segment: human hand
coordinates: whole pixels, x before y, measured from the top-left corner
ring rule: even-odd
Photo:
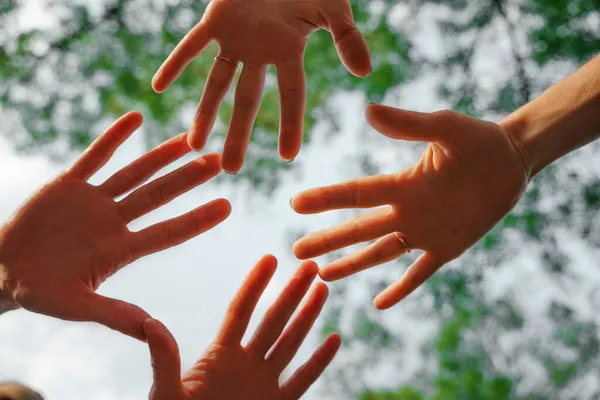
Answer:
[[[413,166],[395,174],[373,176],[336,185],[308,190],[292,198],[292,208],[300,214],[310,214],[345,208],[368,208],[384,206],[332,228],[310,234],[294,244],[293,251],[300,260],[315,257],[362,242],[378,239],[362,250],[337,260],[322,268],[319,273],[325,281],[334,281],[397,258],[406,253],[400,232],[410,248],[424,251],[402,278],[378,295],[374,303],[379,310],[389,308],[411,293],[446,263],[456,258],[474,244],[513,208],[526,187],[529,177],[523,161],[521,145],[500,125],[476,119],[451,111],[444,111],[430,114],[405,111],[378,105],[370,105],[366,112],[368,122],[376,129],[388,137],[401,140],[425,141],[430,143],[418,162]]]
[[[86,181],[106,163],[116,150],[143,122],[140,113],[129,113],[121,118],[96,140],[74,165],[38,191],[0,230],[0,286],[2,293],[9,294],[16,303],[30,311],[72,321],[93,321],[144,341],[143,323],[150,316],[136,306],[117,300],[107,298],[95,293],[102,282],[128,264],[146,255],[177,245],[214,227],[227,218],[230,212],[230,204],[224,199],[217,200],[180,217],[155,225],[135,233],[128,230],[127,225],[134,220],[167,203],[178,196],[216,176],[221,171],[219,155],[211,154],[198,159],[161,178],[142,186],[117,203],[115,199],[144,183],[159,170],[191,151],[184,134],[173,138],[126,167],[99,186],[93,186]]]
[[[280,386],[279,381],[280,376],[297,352],[321,311],[328,295],[327,287],[320,283],[313,289],[307,301],[290,325],[283,331],[290,318],[307,292],[317,273],[317,265],[311,262],[303,263],[275,303],[267,312],[262,322],[248,344],[243,347],[241,343],[255,307],[276,269],[277,261],[273,256],[265,256],[255,266],[231,303],[217,337],[194,367],[181,380],[179,351],[175,340],[164,326],[156,320],[147,320],[144,326],[150,350],[154,372],[154,383],[150,396],[150,400],[229,400],[250,399],[273,400],[298,400],[319,377],[338,351],[341,339],[336,333],[329,336],[308,362],[298,369],[288,381]]]
[[[371,73],[371,61],[365,41],[354,23],[349,0],[211,0],[200,23],[193,28],[179,44],[157,72],[152,83],[155,92],[163,92],[176,80],[186,66],[214,39],[219,45],[220,51],[210,72],[198,110],[190,130],[189,141],[191,147],[198,150],[203,148],[216,119],[218,110],[234,77],[238,62],[245,64],[235,94],[234,108],[223,153],[223,169],[231,173],[236,173],[241,169],[255,119],[259,109],[266,73],[266,66],[273,63],[277,69],[280,97],[280,155],[285,160],[292,161],[299,152],[302,143],[306,88],[303,58],[308,39],[314,31],[324,27],[332,32],[337,51],[343,63],[353,74],[363,77]]]

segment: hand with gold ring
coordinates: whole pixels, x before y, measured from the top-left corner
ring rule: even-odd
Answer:
[[[312,33],[322,27],[332,32],[337,50],[343,63],[353,74],[363,77],[371,73],[371,61],[365,41],[354,23],[350,3],[346,0],[303,0],[299,1],[279,0],[211,0],[202,19],[177,46],[155,75],[152,84],[156,92],[163,92],[176,80],[186,66],[203,51],[212,40],[216,41],[221,49],[211,69],[195,118],[190,129],[189,144],[195,150],[202,149],[215,122],[219,108],[230,86],[239,63],[244,64],[235,94],[234,108],[223,153],[223,169],[230,173],[236,173],[241,169],[261,100],[267,65],[272,64],[276,66],[280,93],[280,123],[279,150],[282,158],[289,161],[295,158],[302,144],[306,89],[303,59],[307,42]]]
[[[326,254],[358,243],[377,240],[363,249],[334,261],[320,270],[321,277],[327,281],[337,280],[395,259],[414,249],[424,251],[407,271],[402,279],[388,288],[375,299],[375,306],[380,309],[389,308],[411,293],[446,263],[456,258],[480,239],[514,206],[525,188],[529,177],[516,142],[503,127],[494,123],[479,120],[451,111],[444,111],[431,114],[405,111],[378,105],[370,105],[366,112],[368,122],[376,129],[388,137],[400,140],[425,141],[430,143],[416,165],[395,174],[373,176],[336,185],[308,190],[292,198],[292,208],[300,214],[313,214],[337,209],[382,207],[332,228],[310,234],[294,244],[294,254],[302,260]]]

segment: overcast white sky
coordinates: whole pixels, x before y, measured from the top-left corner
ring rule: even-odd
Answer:
[[[290,253],[289,228],[317,229],[335,223],[336,215],[312,216],[297,216],[289,206],[289,199],[296,193],[310,186],[335,183],[351,173],[351,169],[343,168],[345,158],[357,151],[357,128],[362,124],[355,117],[345,120],[342,134],[325,143],[324,135],[317,135],[316,143],[304,150],[295,162],[301,164],[296,179],[288,179],[272,199],[256,197],[247,203],[230,187],[207,185],[189,193],[131,226],[135,229],[180,214],[217,197],[231,197],[234,210],[232,216],[220,226],[206,234],[181,246],[141,260],[121,271],[100,288],[100,293],[136,303],[167,325],[179,342],[185,366],[189,366],[197,359],[216,332],[227,304],[247,272],[261,255],[271,253],[279,257],[280,267],[255,315],[254,326],[268,305],[276,296],[298,264]],[[22,311],[15,311],[0,316],[0,361],[0,380],[15,379],[30,384],[50,399],[137,399],[146,397],[150,384],[150,369],[146,346],[98,325],[64,322]],[[65,166],[50,163],[42,156],[23,156],[15,154],[3,138],[0,143],[0,219],[4,220],[38,187]],[[112,160],[92,181],[98,183],[144,152],[140,134],[135,135],[121,148]],[[302,362],[318,344],[319,339],[314,334],[299,354],[296,364]],[[360,101],[347,106],[359,108]],[[342,151],[330,152],[334,146]],[[184,159],[172,167],[183,164]]]
[[[247,272],[263,254],[272,253],[280,260],[279,270],[258,307],[252,326],[256,325],[263,312],[277,295],[298,264],[291,254],[288,229],[295,226],[313,229],[334,223],[334,216],[300,217],[289,208],[289,198],[310,185],[334,183],[350,172],[343,167],[344,175],[333,167],[356,149],[350,144],[359,124],[355,117],[347,120],[344,127],[345,134],[330,142],[305,149],[295,162],[304,166],[298,170],[298,179],[288,179],[271,200],[255,196],[249,203],[231,187],[207,185],[187,194],[133,225],[134,229],[182,213],[217,197],[231,197],[234,208],[232,216],[223,224],[210,232],[177,248],[143,259],[123,270],[101,287],[101,293],[137,304],[165,323],[178,340],[185,368],[192,365],[215,334],[226,306]],[[0,316],[0,380],[16,380],[29,384],[49,399],[121,400],[146,398],[151,384],[149,360],[146,345],[94,324],[68,323],[18,310]],[[10,145],[2,136],[9,132],[0,132],[0,220],[4,220],[38,187],[67,165],[51,164],[44,156],[24,156],[15,154]],[[121,148],[113,159],[93,180],[96,184],[144,153],[141,136],[139,132]],[[24,26],[36,26],[49,21],[40,11],[38,0],[31,0],[25,13]],[[313,335],[301,350],[294,364],[302,363],[318,345],[319,338]],[[332,155],[328,149],[337,143],[343,150]],[[183,164],[184,159],[172,167]]]
[[[316,132],[313,143],[305,148],[295,162],[300,165],[295,175],[289,176],[271,199],[255,196],[248,198],[231,186],[206,185],[185,195],[135,224],[135,229],[153,222],[181,214],[216,197],[231,197],[234,213],[225,223],[204,235],[179,247],[141,260],[121,271],[100,288],[101,293],[137,304],[167,325],[179,342],[185,368],[192,365],[215,334],[226,306],[247,272],[262,254],[271,253],[279,257],[280,267],[255,315],[253,327],[299,263],[290,255],[289,228],[312,230],[332,225],[340,220],[338,212],[315,216],[298,216],[289,208],[289,200],[294,194],[306,188],[333,183],[360,175],[355,162],[348,162],[364,150],[363,135],[362,98],[344,96],[341,133],[326,141],[327,132]],[[97,325],[64,322],[22,311],[16,311],[0,316],[0,380],[15,379],[31,385],[49,399],[127,400],[146,398],[150,387],[149,359],[145,345]],[[0,221],[5,220],[26,197],[66,165],[51,164],[44,156],[24,156],[15,154],[0,129]],[[536,319],[551,299],[574,291],[555,287],[553,282],[539,276],[539,268],[525,257],[515,261],[507,268],[498,268],[493,278],[487,281],[490,293],[503,293],[512,289],[520,298],[531,329],[540,329]],[[594,317],[594,305],[589,300],[600,284],[600,273],[597,268],[597,256],[565,239],[580,259],[575,275],[586,276],[577,293],[569,299],[588,317]],[[391,371],[396,377],[419,366],[410,363],[418,357],[419,348],[409,339],[422,339],[432,326],[405,323],[405,312],[410,306],[395,308],[390,315],[409,332],[417,333],[408,336],[406,360],[403,371]],[[435,81],[431,80],[401,89],[408,101],[401,104],[407,108],[431,111],[442,107],[435,99]],[[102,172],[93,181],[97,183],[144,152],[140,132],[126,143]],[[439,52],[439,41],[431,35],[432,18],[421,23],[424,33],[416,35],[421,51]],[[400,143],[392,148],[385,140],[377,145],[378,157],[396,165]],[[318,337],[312,335],[295,360],[296,365],[304,361],[318,344]],[[499,64],[492,64],[489,58],[483,58],[478,70],[481,75],[501,74]],[[36,24],[44,21],[44,16],[37,11],[38,0],[29,0],[28,23]],[[385,384],[385,374],[375,374],[373,382]],[[311,391],[306,398],[317,399],[316,391]],[[370,129],[367,134],[377,135]]]

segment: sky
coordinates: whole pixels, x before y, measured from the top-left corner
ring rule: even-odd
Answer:
[[[217,197],[229,197],[233,205],[233,213],[229,219],[215,229],[181,246],[144,258],[123,269],[101,286],[99,293],[136,304],[167,325],[178,341],[184,370],[192,365],[215,335],[227,305],[248,271],[263,254],[274,254],[279,260],[279,268],[255,312],[249,332],[256,326],[268,306],[276,297],[299,263],[291,253],[290,228],[311,230],[324,227],[338,221],[335,215],[313,216],[299,216],[290,209],[289,200],[296,193],[311,186],[335,183],[348,175],[350,169],[344,167],[344,160],[359,150],[358,134],[360,110],[344,122],[342,133],[332,139],[329,135],[315,135],[317,143],[302,152],[295,162],[300,165],[270,199],[259,196],[247,197],[232,186],[207,184],[180,197],[168,205],[133,223],[129,228],[136,230],[158,221],[182,214]],[[49,399],[124,400],[146,398],[151,385],[151,369],[146,345],[95,324],[65,322],[20,310],[0,315],[0,380],[15,380],[28,384]],[[0,127],[0,214],[0,221],[6,220],[29,195],[73,161],[62,164],[52,163],[43,155],[24,155],[15,153]],[[90,181],[96,185],[145,152],[141,130],[123,145],[108,164]],[[39,0],[27,1],[22,24],[24,28],[46,24],[48,20],[41,11]],[[297,366],[306,360],[318,345],[320,338],[317,327],[301,349],[292,365]],[[161,175],[183,164],[194,156],[190,155],[162,171]],[[362,99],[356,99],[356,104],[346,104],[355,108],[362,107]],[[316,398],[315,391],[310,391],[305,398]],[[342,150],[332,155],[330,150],[333,146]]]
[[[136,304],[167,325],[179,342],[184,370],[195,362],[215,334],[227,305],[247,272],[263,254],[274,254],[280,262],[278,271],[262,299],[254,316],[249,333],[256,326],[267,307],[276,297],[299,263],[291,255],[289,228],[312,230],[325,227],[339,221],[335,214],[316,216],[299,216],[290,209],[289,200],[296,193],[309,187],[335,183],[343,179],[351,170],[343,167],[344,161],[359,150],[358,117],[346,119],[340,136],[316,135],[314,145],[304,149],[295,162],[300,164],[295,179],[287,179],[271,199],[257,196],[248,201],[231,186],[205,185],[182,196],[168,205],[133,223],[129,228],[137,230],[156,222],[181,214],[218,197],[230,197],[234,211],[229,219],[213,230],[183,245],[140,260],[119,272],[100,287],[99,293]],[[91,400],[116,399],[137,399],[146,397],[151,384],[149,356],[145,345],[95,324],[65,322],[19,310],[0,315],[0,335],[3,341],[0,347],[0,379],[25,382],[51,399],[87,398]],[[50,162],[43,156],[18,156],[4,138],[0,142],[0,199],[0,220],[6,220],[31,193],[66,166]],[[90,182],[98,184],[129,162],[143,154],[142,133],[138,132],[120,148],[111,161]],[[318,345],[320,338],[316,329],[302,348],[294,362],[296,366],[306,360]],[[161,175],[186,162],[190,156],[162,171]],[[351,106],[358,108],[362,102],[357,99]],[[331,147],[341,149],[332,154]]]
[[[299,179],[289,179],[278,190],[274,198],[254,197],[249,201],[232,186],[205,185],[182,196],[168,205],[133,223],[130,229],[137,230],[158,221],[182,214],[217,197],[230,197],[233,204],[233,213],[227,221],[211,231],[183,245],[140,260],[125,268],[101,286],[99,293],[136,304],[167,325],[179,343],[184,370],[192,365],[215,335],[227,305],[248,271],[263,254],[274,254],[279,260],[279,268],[255,312],[249,332],[256,326],[268,306],[276,297],[299,263],[291,254],[290,226],[309,229],[334,223],[334,216],[298,216],[290,209],[289,200],[295,193],[307,188],[308,181],[313,185],[334,183],[342,178],[342,171],[331,168],[357,149],[347,145],[359,125],[354,118],[347,121],[343,134],[330,141],[305,149],[295,162],[301,165],[295,173]],[[17,380],[30,385],[49,399],[124,400],[146,398],[151,385],[151,372],[148,352],[146,345],[95,324],[65,322],[19,310],[0,315],[0,380]],[[0,132],[0,220],[6,220],[31,193],[69,164],[60,165],[49,161],[42,155],[17,155],[3,136],[8,132]],[[92,179],[92,183],[99,183],[125,165],[143,154],[142,132],[138,132],[120,148],[109,164]],[[24,27],[44,25],[47,21],[39,7],[40,1],[32,0],[27,5],[22,23]],[[306,360],[319,343],[320,338],[316,328],[299,353],[293,364],[297,366]],[[189,161],[190,156],[162,171],[161,175]],[[331,155],[327,148],[340,145],[344,150]],[[315,396],[309,392],[305,398]]]
[[[133,224],[130,228],[137,230],[152,223],[181,214],[218,197],[228,197],[234,206],[232,216],[218,227],[183,245],[138,261],[118,273],[101,286],[99,293],[136,304],[167,325],[179,342],[184,370],[192,365],[214,336],[228,303],[249,270],[263,254],[272,253],[280,260],[280,266],[253,318],[250,333],[298,265],[290,250],[292,242],[290,231],[311,231],[329,226],[342,220],[343,213],[303,216],[295,214],[289,206],[289,199],[300,190],[361,176],[355,159],[369,146],[383,163],[397,166],[415,161],[414,147],[390,146],[391,139],[365,143],[365,135],[378,135],[371,129],[367,129],[363,116],[364,100],[361,95],[343,95],[333,101],[344,112],[340,133],[333,136],[322,126],[317,128],[310,146],[306,146],[294,162],[298,167],[284,181],[271,198],[252,196],[230,184],[220,185],[208,184],[190,192]],[[151,384],[151,372],[147,346],[99,325],[65,322],[19,310],[0,315],[0,380],[18,380],[32,386],[48,399],[124,400],[146,398]],[[556,282],[539,274],[540,269],[527,254],[514,260],[512,264],[495,269],[485,282],[486,290],[492,297],[512,291],[519,300],[527,322],[526,331],[530,333],[545,327],[541,315],[549,302],[558,297],[574,304],[582,315],[600,322],[596,312],[600,303],[600,268],[589,268],[598,265],[599,254],[581,246],[566,235],[563,244],[576,259],[572,273],[577,278],[565,283],[566,287],[556,286]],[[72,160],[60,165],[49,161],[42,155],[24,155],[15,153],[0,126],[0,221],[6,220],[31,193],[69,164]],[[437,326],[424,321],[417,323],[410,316],[413,304],[409,301],[389,314],[406,338],[401,371],[391,369],[375,370],[367,379],[374,384],[384,386],[389,377],[409,376],[420,367],[420,344],[434,333]],[[386,102],[416,110],[433,111],[444,107],[434,96],[438,77],[431,77],[392,92]],[[124,144],[112,160],[91,182],[97,184],[145,152],[140,131]],[[431,55],[442,50],[433,30],[434,17],[416,23],[422,28],[415,33],[418,50]],[[479,76],[499,76],[504,73],[492,57],[482,56],[476,67]],[[45,24],[47,20],[39,10],[40,0],[28,0],[25,25]],[[294,361],[294,367],[306,360],[319,343],[318,324]],[[310,400],[321,399],[318,386],[305,397]],[[508,350],[519,338],[508,339],[499,344]],[[360,278],[352,279],[356,292],[365,288]],[[163,171],[161,175],[190,160],[191,155]],[[385,268],[380,271],[399,275],[400,271]],[[340,367],[346,360],[338,358],[334,362]],[[395,157],[406,154],[399,163]],[[583,151],[588,160],[594,156]],[[395,17],[401,18],[402,10]]]

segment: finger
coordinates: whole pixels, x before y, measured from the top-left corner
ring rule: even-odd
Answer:
[[[430,142],[442,140],[444,135],[444,130],[447,129],[447,124],[440,123],[439,118],[436,119],[435,115],[430,113],[423,113],[403,110],[381,105],[371,104],[366,108],[366,118],[370,125],[382,134],[391,138],[412,141],[417,141]]]
[[[293,246],[293,253],[297,258],[302,260],[317,257],[355,244],[377,239],[395,230],[399,222],[398,217],[393,208],[388,206],[356,217],[335,227],[312,233],[298,240]]]
[[[283,371],[292,360],[313,326],[317,318],[320,314],[328,297],[328,289],[325,284],[319,283],[312,292],[308,300],[290,326],[286,329],[273,348],[267,358],[267,362],[279,373]]]
[[[181,375],[181,364],[179,350],[176,340],[164,325],[158,321],[153,319],[149,319],[144,322],[143,327],[149,347],[153,372],[153,383],[150,395],[150,400],[157,400],[178,399],[182,392]]]
[[[116,121],[101,135],[97,138],[69,170],[68,174],[79,179],[87,180],[103,166],[107,163],[119,146],[137,130],[142,124],[143,118],[141,114],[137,112],[129,112]]]
[[[76,321],[80,321],[95,322],[122,333],[142,341],[146,341],[143,325],[150,315],[137,306],[115,299],[105,297],[95,293],[91,292],[80,296],[73,302],[73,306],[64,317],[69,320]]]
[[[224,170],[230,173],[236,173],[241,169],[253,128],[254,123],[259,110],[266,74],[266,66],[256,66],[245,65],[240,77],[237,87],[235,96],[233,112],[223,152],[223,166]]]
[[[252,315],[260,298],[274,274],[277,267],[277,259],[271,255],[266,255],[258,262],[248,275],[229,306],[217,337],[217,342],[225,344],[232,343],[240,343],[246,331]]]
[[[188,33],[176,47],[159,69],[155,75],[152,82],[153,89],[159,93],[167,89],[181,74],[187,65],[199,55],[208,45],[212,39],[212,34],[207,24],[201,22],[188,32]]]
[[[370,208],[389,204],[394,201],[398,202],[398,195],[401,191],[403,181],[400,179],[400,175],[378,175],[365,178],[348,181],[340,184],[312,189],[303,192],[293,197],[291,204],[293,210],[301,214],[310,214],[319,213],[332,210],[352,208]]]
[[[400,281],[391,285],[375,298],[374,304],[377,309],[383,310],[391,307],[405,298],[420,286],[442,267],[443,263],[439,262],[431,253],[424,253],[410,266]]]
[[[302,263],[292,279],[288,284],[273,306],[270,307],[258,328],[246,348],[253,353],[264,357],[276,341],[301,301],[309,289],[318,272],[318,267],[313,261],[307,261]]]
[[[214,63],[209,74],[200,103],[189,133],[188,142],[191,148],[195,150],[201,150],[204,146],[208,136],[213,127],[217,117],[219,109],[233,80],[237,68],[223,59],[217,58]]]
[[[220,158],[219,154],[210,154],[197,159],[174,171],[138,189],[122,200],[117,205],[119,213],[124,220],[128,223],[146,214],[159,207],[168,203],[182,194],[206,182],[217,175],[221,171]]]
[[[319,272],[320,277],[326,281],[334,281],[344,278],[373,267],[396,259],[406,253],[405,249],[394,232],[378,240],[361,250],[355,253],[341,258],[323,267]]]
[[[360,77],[367,77],[372,71],[372,67],[371,60],[368,48],[363,36],[353,21],[352,12],[349,3],[347,9],[340,15],[334,15],[329,18],[329,23],[333,36],[337,52],[344,66],[354,75]]]
[[[303,138],[304,127],[303,127],[306,103],[306,78],[302,60],[285,63],[277,66],[277,70],[279,89],[280,107],[279,151],[282,158],[286,161],[291,161],[296,157],[300,150]]]
[[[213,228],[225,220],[231,214],[231,204],[225,199],[218,199],[181,216],[149,227],[139,232],[133,234],[133,245],[137,250],[136,258],[170,248],[183,243]]]
[[[118,197],[146,182],[150,178],[158,171],[192,151],[187,143],[187,133],[183,133],[167,141],[160,145],[115,174],[99,187],[102,192],[112,197]]]
[[[297,400],[301,398],[315,381],[319,378],[338,352],[341,344],[341,337],[337,334],[331,334],[324,342],[321,346],[305,364],[297,370],[289,380],[282,386],[282,391],[286,400]]]

